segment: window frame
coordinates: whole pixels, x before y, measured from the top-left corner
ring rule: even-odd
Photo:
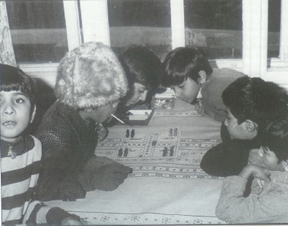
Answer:
[[[288,1],[281,0],[281,23],[280,34],[279,57],[269,59],[267,58],[268,18],[268,0],[242,0],[243,29],[242,34],[243,36],[242,59],[215,59],[216,63],[219,68],[226,67],[241,71],[252,77],[260,77],[266,80],[275,82],[283,86],[288,87],[288,78],[285,77],[288,70],[288,24],[284,22],[288,20]],[[110,46],[110,39],[108,13],[108,4],[107,0],[87,0],[83,1],[73,0],[67,1],[63,0],[65,14],[68,46],[69,51],[80,45],[81,43],[91,41],[100,41]],[[171,17],[172,49],[183,46],[185,46],[184,2],[184,0],[170,0]],[[56,73],[58,64],[51,64],[21,64],[19,65],[25,72],[42,78],[46,76],[47,78]],[[78,9],[79,5],[81,9],[81,18],[83,34],[81,32]],[[268,60],[270,61],[270,66],[267,67]]]

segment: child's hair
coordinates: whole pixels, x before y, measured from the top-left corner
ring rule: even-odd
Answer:
[[[148,90],[157,88],[160,84],[160,76],[162,72],[162,65],[161,61],[158,56],[157,56],[148,48],[144,46],[131,45],[121,53],[118,57],[127,77],[129,87],[130,91],[134,83],[139,83],[145,86]]]
[[[36,104],[36,98],[37,90],[35,82],[26,74],[21,70],[18,68],[11,66],[3,64],[0,64],[0,91],[7,91],[5,92],[14,91],[20,91],[28,97],[30,101],[31,105],[32,108],[34,104]]]
[[[267,147],[272,151],[274,152],[280,163],[283,159],[285,162],[288,158],[288,117],[287,117],[282,120],[275,120],[269,123],[265,129],[264,134],[262,137],[262,145]]]
[[[266,82],[260,78],[251,78],[247,76],[239,78],[232,83],[223,91],[222,96],[223,102],[230,110],[234,117],[238,119],[238,124],[242,123],[248,119],[258,124],[258,132],[266,124],[276,119],[280,119],[284,118],[287,112],[287,93],[284,88],[282,88],[276,84],[271,82]]]
[[[161,78],[161,84],[166,87],[174,85],[178,85],[182,83],[189,77],[197,83],[199,78],[200,78],[199,73],[203,69],[206,73],[207,77],[211,76],[213,71],[211,66],[207,58],[198,51],[197,49],[193,48],[184,47],[180,47],[171,51],[166,57],[163,63],[164,71]]]

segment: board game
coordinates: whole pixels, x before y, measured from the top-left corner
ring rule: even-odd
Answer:
[[[117,128],[117,132],[113,134],[109,134],[108,138],[97,145],[96,155],[101,156],[105,156],[114,160],[122,164],[132,166],[134,174],[130,176],[152,176],[165,177],[180,178],[189,177],[194,178],[205,177],[210,178],[211,176],[204,173],[199,166],[201,159],[206,151],[220,142],[216,139],[196,139],[189,137],[185,137],[185,133],[182,134],[181,129],[177,127],[163,128],[158,128],[158,131],[153,131],[149,128],[137,127],[124,127],[120,128]]]

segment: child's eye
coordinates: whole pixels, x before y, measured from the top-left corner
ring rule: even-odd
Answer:
[[[24,100],[21,98],[16,99],[15,101],[17,104],[24,103]]]

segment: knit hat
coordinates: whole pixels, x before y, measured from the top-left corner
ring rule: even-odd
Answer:
[[[60,62],[56,81],[55,90],[56,97],[63,103],[77,109],[90,108],[96,108],[111,103],[116,102],[126,94],[128,88],[125,74],[119,62],[117,57],[109,47],[101,43],[90,42],[83,44],[77,48],[67,53]]]

